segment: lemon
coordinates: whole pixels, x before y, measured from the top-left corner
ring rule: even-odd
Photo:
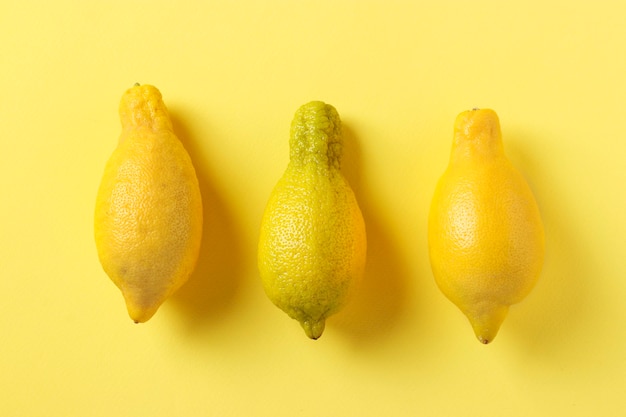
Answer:
[[[290,157],[288,166],[272,192],[263,215],[258,246],[258,264],[265,292],[270,300],[292,318],[300,323],[308,337],[312,339],[318,339],[324,330],[326,318],[337,312],[346,304],[362,277],[366,258],[366,235],[364,221],[355,196],[340,170],[343,145],[340,117],[333,106],[318,101],[314,101],[300,107],[296,113],[291,126]]]
[[[99,258],[104,270],[122,293],[131,319],[136,322],[144,322],[150,319],[165,300],[185,283],[195,266],[201,241],[202,227],[202,204],[198,181],[190,157],[174,133],[167,109],[157,88],[150,85],[135,85],[123,94],[119,110],[122,126],[122,131],[117,147],[107,163],[98,192],[95,213],[95,237]]]
[[[505,156],[498,116],[492,109],[474,109],[460,114],[455,121],[453,145],[448,167],[439,181],[433,198],[429,216],[428,237],[431,267],[439,288],[468,318],[479,341],[486,344],[494,339],[511,305],[519,302],[527,296],[537,281],[544,259],[544,232],[538,206],[526,181]]]

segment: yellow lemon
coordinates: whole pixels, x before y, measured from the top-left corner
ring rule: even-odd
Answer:
[[[326,318],[340,310],[346,303],[363,275],[366,256],[366,233],[362,215],[353,192],[340,170],[343,145],[340,117],[334,107],[319,101],[314,101],[302,106],[296,113],[291,126],[290,151],[290,160],[285,172],[272,191],[263,216],[258,247],[258,264],[265,292],[271,301],[291,317],[299,322],[310,339],[318,339],[324,330]]]
[[[167,109],[157,88],[153,86],[136,84],[123,95],[119,110],[122,126],[122,131],[117,147],[107,163],[98,192],[95,213],[95,237],[99,258],[104,270],[122,292],[131,319],[136,322],[144,322],[151,318],[166,299],[185,283],[195,266],[201,242],[202,226],[202,204],[198,182],[190,157],[174,133]]]
[[[486,344],[494,339],[511,305],[520,302],[531,290],[537,281],[544,259],[544,232],[538,208],[533,195],[523,176],[516,170],[504,154],[499,119],[494,110],[474,109],[460,114],[455,121],[453,145],[448,167],[439,181],[431,205],[428,230],[429,252],[433,274],[440,289],[468,318],[479,341]]]

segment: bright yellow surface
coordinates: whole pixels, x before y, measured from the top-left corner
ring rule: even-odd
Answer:
[[[0,195],[0,416],[11,416],[614,416],[625,410],[626,352],[625,169],[626,141],[626,3],[621,0],[588,2],[382,1],[235,2],[165,1],[39,2],[0,2]],[[455,115],[471,107],[492,107],[500,116],[506,153],[528,180],[538,202],[546,228],[546,264],[536,287],[521,304],[513,306],[493,345],[480,345],[465,318],[437,289],[429,267],[426,235],[428,211],[435,184],[447,164]],[[99,179],[121,131],[117,110],[121,94],[136,82],[155,84],[161,91],[174,119],[174,128],[187,147],[196,166],[203,195],[205,224],[199,266],[187,284],[146,324],[136,325],[128,319],[122,297],[99,266],[93,236],[93,212]],[[344,122],[347,141],[344,168],[364,214],[368,233],[368,261],[362,290],[346,309],[329,319],[322,339],[313,342],[265,297],[257,271],[256,250],[260,221],[267,198],[287,163],[289,126],[296,108],[314,99],[335,105]]]

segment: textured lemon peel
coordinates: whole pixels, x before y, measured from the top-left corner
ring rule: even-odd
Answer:
[[[145,322],[155,314],[161,304],[185,283],[195,266],[199,251],[202,231],[202,204],[198,182],[190,157],[172,130],[167,109],[157,88],[149,85],[134,86],[125,92],[120,103],[120,117],[123,129],[118,145],[107,163],[98,194],[95,216],[95,235],[99,258],[105,271],[123,294],[129,315],[135,323]]]
[[[292,122],[290,140],[290,163],[304,165],[311,163],[320,168],[340,168],[343,149],[342,129],[339,115],[334,107],[321,101],[313,101],[300,107],[296,113]]]
[[[306,104],[297,110],[291,126],[290,147],[290,159],[286,170],[272,192],[263,217],[259,242],[259,267],[265,291],[271,301],[293,319],[298,321],[309,338],[316,339],[323,334],[326,318],[335,313],[345,305],[362,275],[365,256],[365,232],[363,220],[353,193],[340,171],[342,147],[341,122],[338,114],[333,107],[322,102],[316,101]]]
[[[507,314],[510,305],[520,302],[533,288],[539,276],[544,255],[544,232],[536,202],[525,180],[504,155],[499,120],[496,113],[489,109],[463,111],[455,120],[453,144],[448,167],[438,183],[429,214],[429,253],[433,270],[438,287],[468,318],[478,340],[485,345],[492,342]]]

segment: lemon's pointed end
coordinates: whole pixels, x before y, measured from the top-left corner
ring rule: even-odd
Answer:
[[[479,342],[486,345],[492,342],[496,336],[508,312],[508,306],[497,306],[479,314],[466,314],[471,324],[475,334]]]
[[[124,297],[128,313],[133,322],[137,324],[146,322],[153,317],[159,308],[162,302],[152,303],[144,303],[140,304],[136,302],[128,297]]]
[[[127,307],[129,316],[135,324],[143,323],[147,322],[150,318],[152,318],[158,309],[158,307],[149,309],[145,309],[133,308]]]
[[[306,334],[309,338],[313,340],[317,340],[322,334],[325,328],[325,320],[326,319],[322,318],[317,321],[308,320],[300,322],[300,323]]]

